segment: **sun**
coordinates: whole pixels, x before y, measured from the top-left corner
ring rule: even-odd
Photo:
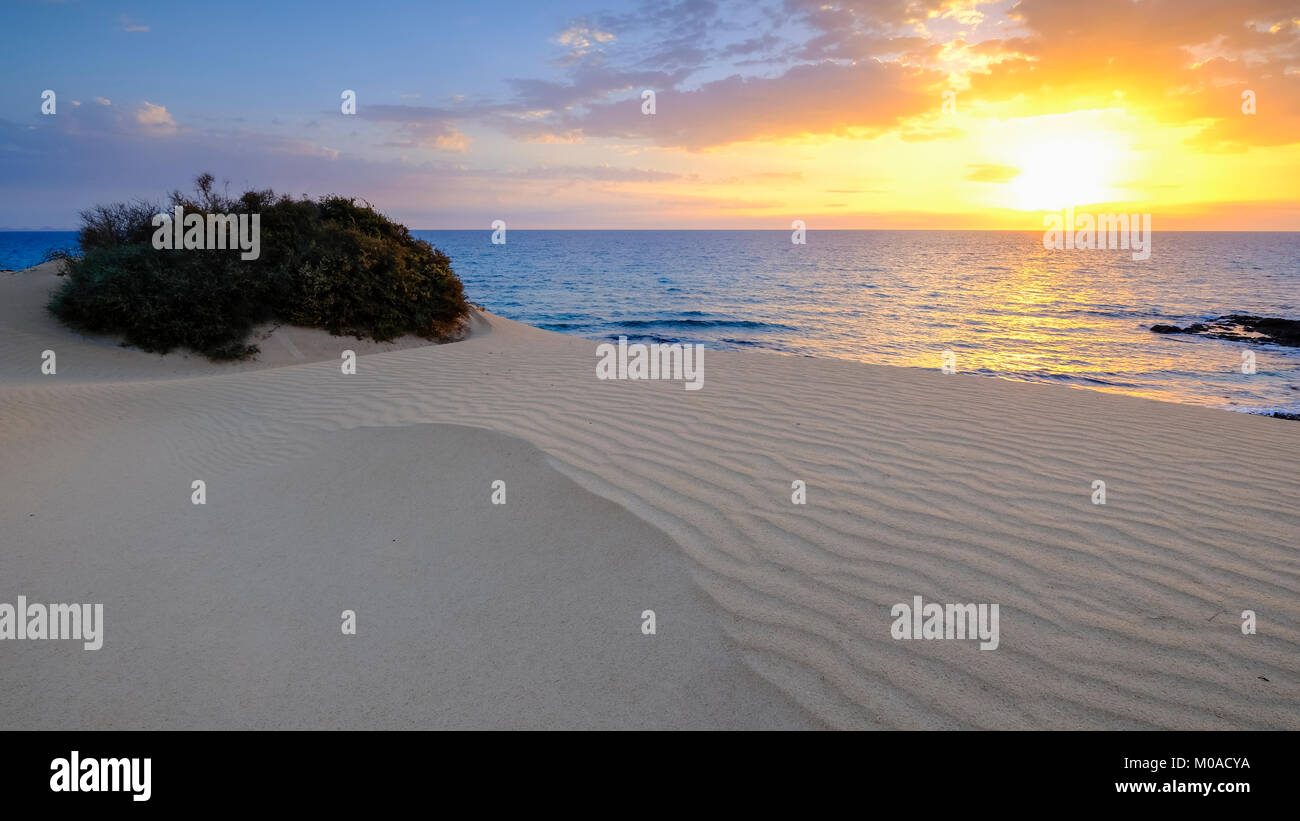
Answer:
[[[1011,193],[1016,207],[1026,210],[1056,210],[1064,207],[1099,201],[1103,186],[1097,178],[1095,168],[1102,155],[1096,145],[1084,139],[1064,139],[1038,143],[1025,149],[1016,160],[1020,173],[1011,182]]]
[[[1019,173],[1009,181],[1000,199],[1005,206],[1025,211],[1060,210],[1070,206],[1081,207],[1120,199],[1132,157],[1131,138],[1109,121],[1110,112],[1091,111],[1032,117],[1003,121],[996,152],[1001,163],[1018,169]]]
[[[1071,206],[1080,207],[1113,199],[1113,170],[1119,154],[1110,141],[1089,136],[1071,136],[1034,143],[1026,148],[1016,161],[1021,173],[1010,182],[1016,207],[1025,210],[1058,210]]]

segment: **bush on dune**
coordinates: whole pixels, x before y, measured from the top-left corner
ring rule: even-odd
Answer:
[[[271,191],[249,191],[233,200],[213,190],[211,174],[197,177],[194,196],[173,192],[165,209],[148,202],[105,204],[82,212],[81,257],[61,260],[65,282],[52,294],[49,310],[65,324],[90,332],[120,334],[128,344],[162,354],[179,347],[191,348],[213,359],[239,359],[258,353],[247,340],[255,325],[272,320],[325,329],[335,334],[389,341],[406,333],[439,340],[454,334],[468,311],[461,284],[445,255],[373,209],[348,197],[329,196],[314,200],[278,196]],[[153,217],[180,205],[186,214],[260,214],[260,257],[242,260],[239,250],[160,250],[153,248]]]

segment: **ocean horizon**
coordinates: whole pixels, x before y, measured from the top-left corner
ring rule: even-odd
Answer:
[[[952,351],[957,372],[1058,384],[1255,413],[1300,413],[1300,349],[1150,332],[1152,324],[1190,324],[1233,313],[1300,318],[1300,232],[1154,232],[1150,260],[1134,260],[1123,250],[1045,250],[1041,232],[956,230],[809,230],[806,245],[791,244],[789,230],[510,230],[504,244],[493,245],[490,230],[412,230],[448,254],[469,299],[496,314],[537,327],[596,340],[702,344],[711,349],[763,350],[790,355],[830,357],[897,366],[939,368],[943,351]],[[0,232],[0,268],[18,270],[38,263],[52,250],[76,250],[74,231]],[[1242,373],[1242,350],[1255,352],[1256,373]]]

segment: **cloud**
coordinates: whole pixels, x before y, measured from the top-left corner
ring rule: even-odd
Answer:
[[[585,65],[574,68],[569,74],[569,83],[527,78],[511,79],[509,84],[515,92],[514,99],[497,106],[490,106],[486,109],[510,115],[541,114],[564,111],[623,92],[649,89],[656,90],[673,88],[685,79],[689,72],[681,71],[640,70],[624,71],[605,65]]]
[[[534,168],[518,173],[506,173],[509,177],[535,179],[558,179],[562,180],[581,179],[615,182],[662,182],[682,179],[680,174],[647,169],[617,167],[606,165],[597,166],[561,166]]]
[[[899,137],[902,141],[909,143],[915,143],[962,137],[965,133],[959,129],[950,127],[935,129],[922,128],[900,132]]]
[[[786,8],[797,15],[801,23],[819,33],[803,43],[797,54],[801,59],[845,59],[856,60],[901,52],[927,45],[930,36],[925,27],[926,22],[943,14],[974,5],[960,0],[846,0],[842,3],[825,0],[787,0]]]
[[[753,175],[740,163],[710,172],[729,179],[704,182],[688,171],[706,163],[699,157],[669,158],[681,173],[595,164],[597,159],[712,151],[738,143],[814,142],[838,136],[869,139],[888,133],[907,145],[979,135],[979,121],[1092,109],[1121,110],[1143,140],[1184,139],[1203,152],[1234,152],[1300,141],[1300,34],[1295,0],[1091,0],[1084,14],[1076,3],[1022,0],[646,0],[627,12],[595,14],[537,33],[552,59],[519,76],[496,78],[505,90],[459,98],[426,93],[442,105],[365,105],[352,123],[335,118],[298,133],[347,147],[344,152],[312,141],[241,130],[196,132],[189,122],[178,124],[165,106],[128,98],[70,107],[48,122],[0,125],[0,162],[10,189],[65,209],[86,199],[92,185],[111,179],[115,198],[184,182],[212,157],[212,171],[236,169],[252,184],[304,191],[326,179],[332,189],[383,195],[385,202],[429,215],[430,191],[436,190],[441,223],[475,221],[507,201],[536,216],[563,212],[588,223],[618,214],[634,225],[674,179],[712,185],[753,185],[757,190],[799,188],[797,173]],[[797,160],[756,166],[808,168],[810,195],[836,193],[824,207],[844,214],[842,202],[882,181],[830,175],[809,148],[800,147]],[[1018,174],[1011,166],[975,162],[954,175],[973,182],[1006,183]],[[766,206],[762,203],[695,198],[685,212],[661,200],[664,215]],[[64,182],[62,206],[16,160],[36,154],[45,173]],[[590,151],[514,144],[503,147],[499,135],[527,143],[592,143]],[[959,91],[959,117],[940,116],[942,89]],[[640,91],[656,90],[656,115],[641,114]],[[888,149],[931,158],[938,147],[892,145]],[[1258,114],[1241,112],[1241,93],[1255,92]],[[137,180],[115,169],[152,167]],[[418,94],[394,91],[394,102],[414,102]],[[736,155],[751,160],[764,152],[745,148]],[[378,145],[420,150],[369,152]],[[243,114],[235,112],[223,124],[237,127]],[[959,169],[982,154],[956,158]]]
[[[567,52],[559,61],[561,65],[574,63],[589,54],[598,44],[612,43],[616,38],[614,34],[599,29],[585,22],[576,22],[555,36],[553,41],[566,48]]]
[[[722,49],[720,56],[724,58],[739,56],[748,56],[758,53],[766,53],[776,48],[781,41],[771,33],[767,33],[761,36],[749,38],[743,41],[730,44]]]
[[[594,104],[577,114],[568,113],[544,122],[558,130],[579,130],[586,136],[650,140],[659,145],[699,151],[738,142],[783,140],[851,134],[868,137],[898,126],[903,120],[932,111],[938,98],[936,86],[944,80],[942,73],[871,60],[849,65],[832,62],[795,66],[779,76],[769,78],[734,75],[687,91],[665,90],[657,94],[656,115],[642,115],[639,100]]]
[[[719,31],[734,29],[736,24],[727,18],[744,9],[752,0],[744,0],[728,15],[721,14],[719,3],[714,0],[646,0],[631,12],[604,15],[599,18],[599,25],[607,30],[619,32],[626,58],[624,65],[630,68],[690,73],[706,65],[714,48],[714,40]]]
[[[471,138],[457,129],[452,111],[446,109],[420,106],[379,104],[361,107],[356,116],[364,120],[380,123],[394,131],[394,137],[384,144],[404,148],[430,148],[443,151],[464,152],[468,150],[472,142]]]
[[[145,133],[155,136],[169,136],[175,134],[177,130],[177,126],[170,114],[164,106],[144,101],[135,112],[135,119],[143,128]]]
[[[785,0],[785,11],[811,33],[791,51],[796,60],[877,60],[903,66],[941,66],[952,73],[955,85],[970,84],[962,93],[964,112],[980,104],[999,106],[1000,116],[1012,117],[1120,106],[1157,124],[1198,128],[1189,144],[1207,151],[1239,151],[1251,147],[1300,143],[1300,30],[1295,0],[1141,0],[1093,0],[1082,15],[1077,4],[1058,0],[1019,0],[1011,4],[975,0]],[[958,135],[959,131],[922,126],[899,134],[907,143]],[[1241,93],[1254,90],[1261,105],[1256,115],[1242,115]]]
[[[30,123],[0,120],[0,175],[10,196],[21,199],[22,215],[13,215],[18,199],[0,217],[0,221],[73,228],[77,211],[99,202],[158,198],[174,188],[185,187],[200,171],[212,171],[219,179],[230,178],[237,189],[274,187],[289,191],[306,191],[318,186],[380,198],[373,177],[354,165],[338,174],[339,153],[304,141],[245,131],[216,131],[197,133],[181,127],[164,140],[149,132],[163,122],[160,105],[152,109],[141,106],[131,111],[100,106],[60,109],[57,117],[34,117]],[[137,115],[144,112],[151,124],[141,123]]]
[[[165,106],[143,101],[133,106],[115,106],[107,98],[95,97],[96,106],[75,104],[66,109],[60,109],[60,116],[50,122],[40,121],[43,126],[42,133],[57,133],[109,140],[118,139],[168,137],[178,133],[178,126]]]
[[[1024,35],[980,44],[982,53],[1002,56],[982,70],[970,72],[969,99],[1001,104],[1013,116],[1024,112],[1043,113],[1121,106],[1165,125],[1194,125],[1201,129],[1191,144],[1210,150],[1231,150],[1254,146],[1287,145],[1300,141],[1300,74],[1287,72],[1300,61],[1300,32],[1294,0],[1242,0],[1230,4],[1205,0],[1096,0],[1083,18],[1073,5],[1037,0],[1021,0],[1012,10]],[[1256,90],[1260,104],[1258,116],[1241,113],[1241,91]],[[1266,116],[1262,105],[1264,100],[1272,104]]]
[[[1018,176],[1021,172],[1016,167],[998,164],[974,164],[970,165],[971,172],[964,178],[969,181],[996,183],[1006,183]]]
[[[454,131],[451,133],[439,134],[433,137],[432,142],[433,147],[439,150],[455,152],[464,152],[468,151],[472,141],[470,137],[458,131]]]

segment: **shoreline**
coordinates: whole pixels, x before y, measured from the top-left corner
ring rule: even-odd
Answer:
[[[49,262],[9,273],[15,276],[36,274],[25,290],[10,301],[10,311],[0,307],[0,323],[39,334],[64,334],[80,342],[156,360],[150,365],[137,358],[135,364],[142,377],[167,378],[204,375],[216,372],[240,372],[334,359],[340,349],[353,349],[358,356],[417,347],[452,344],[456,341],[433,341],[409,335],[387,342],[332,335],[320,329],[274,323],[260,325],[249,339],[262,349],[255,358],[231,362],[213,362],[187,349],[164,354],[150,353],[122,344],[114,337],[89,335],[66,328],[43,311],[44,299],[35,312],[31,310],[35,290],[54,286],[53,263]],[[975,371],[960,371],[952,375],[974,376],[1025,384],[1038,384],[1145,399],[1166,404],[1207,408],[1239,414],[1287,420],[1300,420],[1300,413],[1285,409],[1266,409],[1174,400],[1114,388],[1023,377],[1015,374]],[[710,353],[745,352],[819,361],[826,360],[924,372],[938,368],[869,362],[844,356],[799,353],[771,348],[755,348],[746,350],[706,348]],[[610,340],[551,331],[491,313],[477,303],[472,303],[464,334],[482,333],[488,326],[488,317],[514,322],[542,333],[583,340],[597,346]],[[24,369],[0,367],[0,380],[24,381]],[[49,280],[49,286],[33,280],[42,275]]]

